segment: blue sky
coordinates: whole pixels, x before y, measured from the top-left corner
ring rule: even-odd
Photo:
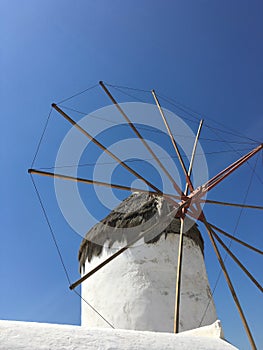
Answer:
[[[31,163],[52,102],[57,102],[102,80],[112,84],[134,87],[149,90],[154,88],[162,94],[176,99],[202,116],[208,125],[222,129],[229,127],[254,140],[262,142],[263,86],[263,25],[262,21],[263,5],[261,1],[106,1],[33,1],[3,0],[0,5],[1,15],[0,27],[1,43],[0,73],[1,123],[2,127],[1,144],[1,214],[2,230],[0,272],[2,284],[0,295],[0,318],[22,320],[80,324],[80,299],[68,290],[67,282],[27,171]],[[78,278],[77,252],[81,239],[66,223],[56,203],[52,182],[47,179],[36,179],[72,280]],[[219,316],[222,320],[227,339],[243,349],[250,348],[230,296],[221,278],[215,297]],[[260,293],[228,261],[240,297],[259,347],[263,345],[263,338],[260,330],[262,301]],[[52,117],[44,144],[37,159],[36,165],[53,166],[55,151],[69,128],[64,120]],[[227,180],[222,188],[214,191],[210,198],[244,201],[252,170],[246,166],[235,177]],[[262,248],[262,214],[243,211],[239,225],[239,237]],[[224,220],[224,228],[233,233],[240,211],[206,208],[212,222],[220,223]],[[247,201],[257,204],[262,203],[262,155],[256,166],[258,177],[254,176]],[[208,156],[209,170],[212,175],[237,157],[235,153],[222,153],[216,157],[212,155]],[[237,253],[259,279],[262,263],[255,254],[235,246]],[[106,105],[110,102],[99,89],[88,100],[90,109]],[[207,249],[208,271],[212,287],[218,272],[218,267]],[[219,143],[213,145],[203,139],[202,144],[205,150],[223,150]],[[252,144],[232,144],[235,149],[252,148]],[[216,137],[207,127],[204,131],[204,138]],[[232,134],[220,134],[230,141],[236,140]],[[116,92],[117,96],[124,102],[126,96]],[[194,132],[197,125],[190,124]],[[255,166],[255,160],[251,160],[251,167]],[[176,108],[168,103],[166,108]],[[104,215],[98,210],[98,218]]]

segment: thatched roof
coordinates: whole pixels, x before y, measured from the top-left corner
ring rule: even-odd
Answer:
[[[145,231],[144,242],[148,244],[152,244],[158,241],[162,235],[173,234],[178,234],[180,229],[180,219],[174,216],[174,207],[163,198],[155,195],[143,193],[133,193],[118,206],[105,218],[91,229],[86,235],[81,244],[79,251],[79,259],[80,267],[84,265],[88,258],[89,263],[94,256],[99,256],[102,252],[103,247],[111,248],[115,242],[124,243],[126,244],[133,241],[140,234]],[[185,235],[193,240],[194,243],[198,245],[203,253],[204,243],[201,234],[196,225],[191,220],[186,218],[185,225]]]

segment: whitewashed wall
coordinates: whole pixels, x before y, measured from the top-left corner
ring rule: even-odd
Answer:
[[[204,333],[201,329],[200,334],[191,335],[182,333],[175,335],[173,334],[110,329],[88,329],[85,327],[39,323],[27,322],[5,321],[0,321],[0,350],[88,350],[159,350],[161,349],[170,350],[237,350],[238,349],[221,339],[213,331],[208,333],[212,336],[207,336],[207,331]],[[214,325],[208,328],[214,328]]]
[[[104,316],[116,328],[139,330],[173,332],[175,291],[178,243],[179,234],[169,234],[165,240],[164,236],[155,244],[142,244],[128,250],[97,272],[82,284],[82,296]],[[185,236],[184,241],[181,299],[180,331],[192,329],[199,327],[201,319],[209,301],[210,291],[203,256],[199,247],[190,239]],[[86,303],[82,301],[82,325],[93,327],[109,327]],[[86,262],[85,274],[117,250],[105,251],[100,257],[94,257],[90,263]],[[207,325],[213,323],[217,318],[213,300],[212,300],[201,325]]]

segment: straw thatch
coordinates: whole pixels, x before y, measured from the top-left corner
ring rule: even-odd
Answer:
[[[80,267],[83,267],[88,258],[89,263],[94,256],[99,256],[102,252],[103,247],[111,248],[115,242],[124,243],[126,244],[133,241],[140,233],[145,232],[144,237],[144,242],[148,244],[156,243],[162,235],[173,234],[178,234],[180,229],[180,219],[175,217],[173,211],[174,207],[161,197],[154,195],[143,193],[133,193],[118,206],[105,218],[91,229],[86,235],[81,244],[79,251],[79,259]],[[186,218],[184,235],[192,239],[193,242],[198,245],[203,253],[204,245],[203,239],[196,225],[191,220]]]

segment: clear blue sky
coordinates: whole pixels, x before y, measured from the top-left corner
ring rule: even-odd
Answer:
[[[27,171],[30,165],[51,104],[102,80],[114,84],[149,89],[154,88],[199,112],[208,124],[215,126],[214,120],[253,139],[263,142],[263,21],[263,3],[259,1],[123,1],[13,0],[2,0],[0,6],[1,55],[0,59],[1,139],[1,216],[0,275],[2,288],[0,294],[0,319],[7,319],[80,324],[80,300],[70,291]],[[65,223],[56,204],[53,188],[48,178],[40,183],[44,198],[49,206],[49,215],[63,253],[72,281],[78,278],[77,254],[80,238]],[[260,292],[229,263],[239,295],[258,345],[263,347],[261,319],[263,307]],[[229,293],[222,278],[215,295],[219,317],[223,323],[227,339],[243,349],[250,348]],[[240,237],[262,248],[262,214],[246,212],[242,216],[239,227]],[[226,183],[225,188],[210,198],[243,201],[252,171],[248,168],[241,171],[234,181]],[[228,212],[214,211],[207,208],[212,220],[218,223],[224,221],[224,228],[233,231],[240,211]],[[256,255],[236,246],[236,251],[258,279],[262,276],[262,264]],[[59,119],[48,132],[52,152],[59,144],[59,139],[68,129],[67,125]],[[262,182],[255,176],[247,200],[262,205]],[[218,272],[216,262],[212,260],[207,269],[213,286]],[[211,174],[217,169],[215,157],[208,157]],[[225,160],[233,161],[237,155],[227,158],[222,152],[219,166]],[[262,156],[257,165],[257,172],[262,179]],[[42,159],[47,165],[47,152],[40,153],[39,166]],[[233,196],[225,192],[233,188]],[[103,97],[101,102],[105,105],[108,101]],[[210,254],[207,250],[206,255],[209,262]],[[243,145],[234,145],[238,150]],[[204,147],[209,150],[208,142]]]

